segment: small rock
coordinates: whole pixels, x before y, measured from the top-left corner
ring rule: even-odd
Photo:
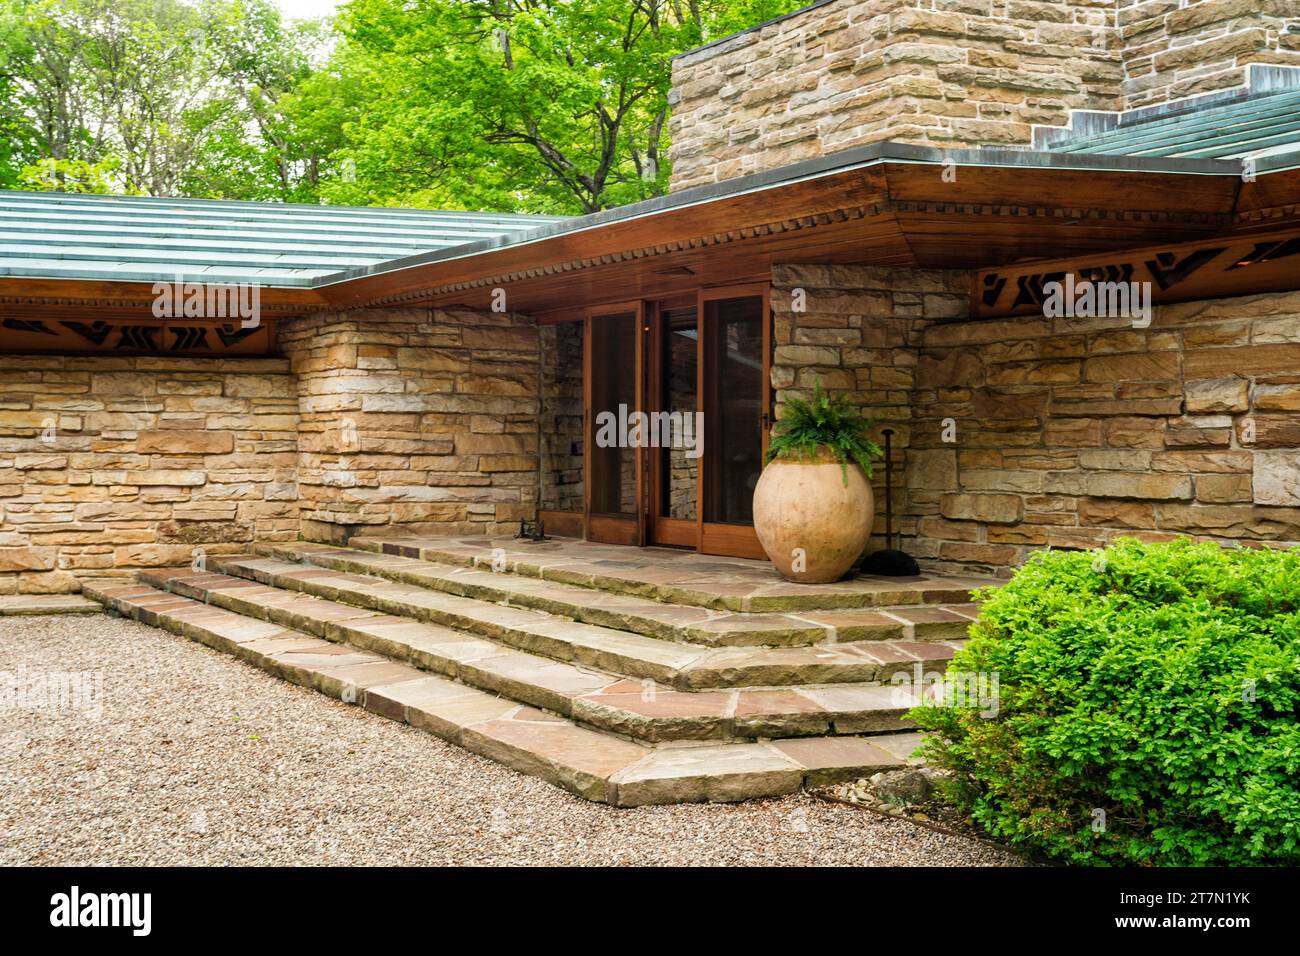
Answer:
[[[877,774],[872,779],[877,794],[882,800],[895,805],[911,805],[925,803],[934,793],[934,783],[930,776],[920,769],[905,769]]]

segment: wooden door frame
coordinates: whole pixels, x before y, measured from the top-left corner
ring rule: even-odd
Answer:
[[[708,313],[708,303],[725,299],[757,297],[761,299],[761,325],[763,362],[760,404],[761,453],[766,454],[771,423],[771,353],[772,319],[770,309],[770,282],[755,282],[699,289],[697,295],[697,336],[700,351],[697,366],[697,394],[700,405],[705,414],[706,428],[711,429],[710,421],[716,419],[715,403],[709,386],[717,384],[716,367],[717,357],[705,344],[707,340],[705,326]],[[698,553],[768,559],[752,526],[705,522],[705,494],[709,455],[701,455],[697,483]]]
[[[644,449],[633,447],[635,484],[635,516],[599,514],[592,511],[592,463],[595,447],[595,415],[592,406],[593,382],[593,322],[603,316],[632,314],[635,320],[634,353],[634,411],[644,408],[644,375],[640,373],[643,367],[645,304],[642,300],[630,300],[626,302],[590,307],[584,311],[584,380],[583,384],[584,404],[584,506],[583,517],[587,540],[636,546],[644,545],[646,538],[643,503]]]
[[[670,451],[662,448],[649,448],[645,457],[647,497],[643,509],[647,527],[647,544],[699,549],[699,520],[664,517],[659,512],[663,494],[662,457]],[[663,386],[664,367],[663,363],[666,328],[663,315],[668,310],[687,307],[698,308],[698,296],[693,293],[655,300],[649,304],[645,324],[647,328],[646,365],[645,370],[647,409],[663,411],[665,398]],[[697,387],[700,356],[697,332]],[[696,411],[700,400],[697,392]]]

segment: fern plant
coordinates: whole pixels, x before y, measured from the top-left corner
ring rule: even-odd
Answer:
[[[843,482],[847,487],[847,465],[852,462],[860,466],[869,479],[872,475],[871,459],[882,454],[881,449],[865,435],[872,422],[849,403],[845,395],[827,396],[818,379],[811,400],[791,398],[786,401],[781,418],[774,427],[765,459],[766,464],[777,458],[790,461],[805,461],[817,458],[819,448],[826,448],[841,465]]]

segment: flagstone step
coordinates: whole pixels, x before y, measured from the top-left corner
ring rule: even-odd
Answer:
[[[519,651],[458,630],[309,597],[223,574],[188,571],[144,572],[142,582],[159,589],[396,660],[607,730],[650,742],[890,732],[913,726],[903,716],[913,703],[906,688],[890,685],[847,685],[684,691]],[[908,687],[922,688],[922,681],[913,681]]]
[[[572,584],[360,550],[304,542],[259,544],[257,551],[290,562],[303,562],[334,570],[369,575],[480,600],[535,609],[589,623],[668,640],[720,646],[799,645],[880,640],[925,640],[963,638],[979,612],[975,603],[815,611],[786,614],[740,612],[666,603],[651,598],[608,592]],[[262,581],[263,568],[252,568]]]
[[[838,609],[968,603],[975,588],[996,587],[1000,582],[991,578],[924,573],[915,577],[858,576],[828,584],[796,584],[782,580],[769,562],[704,555],[665,548],[630,548],[562,538],[534,542],[506,537],[396,537],[356,536],[348,540],[351,548],[445,564],[496,569],[551,581],[643,597],[667,603],[735,611],[781,613]]]
[[[0,616],[31,616],[61,614],[103,613],[103,606],[79,594],[0,595]]]
[[[139,579],[157,588],[333,640],[342,641],[420,665],[601,726],[652,740],[682,737],[753,736],[878,732],[909,726],[901,719],[908,704],[897,699],[895,686],[871,685],[900,670],[909,672],[911,687],[922,688],[924,673],[943,670],[955,650],[951,643],[846,645],[842,648],[704,648],[599,628],[530,611],[507,609],[437,592],[381,580],[356,598],[368,598],[369,606],[346,604],[213,571],[145,571]],[[450,623],[476,619],[489,623],[484,640]],[[212,562],[233,570],[277,559]],[[670,685],[645,701],[646,680]],[[337,582],[325,579],[319,591],[338,597]],[[879,652],[867,659],[857,652],[859,646]],[[502,613],[517,615],[510,626],[503,626]],[[664,663],[663,649],[677,655],[676,661]],[[519,620],[520,613],[543,620]],[[905,658],[899,646],[914,649]]]
[[[380,578],[299,566],[273,558],[209,558],[211,566],[232,572],[245,581],[262,581],[271,586],[300,592],[336,605],[328,608],[304,602],[302,609],[316,608],[336,620],[356,615],[355,608],[438,624],[477,634],[537,655],[591,667],[631,678],[647,678],[684,690],[813,684],[882,682],[897,672],[942,671],[962,641],[888,641],[789,647],[709,647],[659,639],[559,617],[537,610],[499,605]],[[262,617],[259,601],[265,595],[233,585],[207,583],[213,603]],[[141,577],[151,583],[172,580],[167,589],[184,588],[187,572],[148,572]],[[287,626],[311,628],[293,618],[293,611],[277,605],[274,611]],[[283,597],[275,597],[273,603],[283,604]]]
[[[621,806],[706,801],[730,801],[792,793],[805,786],[820,786],[906,765],[919,739],[914,733],[884,737],[830,737],[736,743],[646,744],[581,726],[572,721],[385,657],[145,585],[87,584],[85,595],[124,615],[227,652],[284,679],[423,730],[520,771],[537,776],[581,796]]]

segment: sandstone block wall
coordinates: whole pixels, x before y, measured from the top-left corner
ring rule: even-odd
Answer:
[[[716,182],[881,140],[944,146],[1030,146],[1035,126],[1066,126],[1072,109],[1117,111],[1159,104],[1245,85],[1250,64],[1300,67],[1300,7],[1292,0],[832,0],[674,60],[671,127],[674,189]]]
[[[298,403],[296,385],[285,361],[277,359],[220,360],[149,357],[6,355],[0,366],[0,594],[78,591],[77,576],[126,576],[142,568],[190,563],[199,549],[212,554],[244,551],[252,540],[293,540],[298,534],[297,447]]]
[[[1124,319],[1017,319],[928,326],[921,335],[913,397],[908,508],[917,523],[914,553],[938,563],[973,562],[993,568],[1009,568],[1040,547],[1092,548],[1126,534],[1154,541],[1185,535],[1227,542],[1300,544],[1300,292],[1158,306],[1149,329],[1135,329]],[[943,442],[943,420],[956,424],[956,442]]]
[[[539,327],[540,363],[542,378],[542,509],[567,512],[583,512],[585,507],[584,488],[584,436],[583,432],[584,374],[583,341],[584,327],[582,322],[565,322]]]
[[[1033,124],[1066,125],[1071,108],[1120,109],[1123,75],[1118,40],[1114,35],[1114,0],[836,0],[674,60],[671,133],[674,189],[715,182],[880,140],[960,146],[1030,144]]]
[[[905,465],[910,461],[909,448],[913,414],[912,403],[919,350],[925,328],[938,319],[968,314],[969,277],[966,273],[850,266],[785,264],[773,269],[774,350],[771,385],[777,390],[778,408],[790,396],[808,398],[818,381],[827,392],[845,395],[877,423],[872,436],[883,447],[882,429],[891,427],[895,466],[895,531],[911,537],[916,533],[916,518],[907,509]],[[879,467],[872,479],[877,498],[876,535],[884,535],[884,469]],[[795,290],[803,290],[804,311],[794,311]],[[884,547],[883,540],[873,540],[872,547]]]
[[[1006,573],[1040,547],[1095,548],[1124,534],[1158,541],[1182,535],[1223,542],[1300,544],[1300,293],[1264,295],[1157,306],[1150,327],[1140,330],[1128,319],[1050,319],[1031,316],[1004,320],[952,321],[967,315],[967,273],[785,264],[774,269],[775,346],[773,378],[779,399],[806,394],[820,378],[826,389],[845,393],[882,427],[895,429],[895,528],[904,535],[906,549],[932,567]],[[877,469],[877,537],[883,532],[883,474]],[[791,311],[791,291],[805,289],[807,312]]]
[[[517,530],[520,518],[533,518],[537,497],[538,328],[530,317],[458,310],[392,309],[314,315],[287,322],[278,337],[297,377],[300,397],[299,484],[303,536],[312,540],[342,541],[350,534],[380,526],[425,533],[488,533]]]
[[[1118,0],[1117,21],[1124,64],[1124,108],[1137,108],[1245,85],[1250,64],[1300,67],[1300,6],[1292,0],[1201,0],[1189,3],[1178,0]]]

